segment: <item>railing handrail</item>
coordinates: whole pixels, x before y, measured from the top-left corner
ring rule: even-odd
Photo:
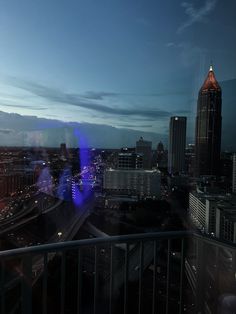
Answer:
[[[219,247],[231,249],[236,249],[236,243],[235,243],[218,238],[211,236],[202,234],[195,232],[193,232],[193,236],[202,240],[206,243],[208,243],[212,245],[215,245]]]
[[[59,242],[39,245],[8,250],[0,251],[0,259],[3,258],[15,257],[30,254],[42,254],[52,252],[64,251],[77,248],[88,246],[117,243],[133,243],[131,242],[158,240],[172,239],[187,238],[192,236],[202,240],[206,243],[212,244],[223,248],[236,249],[236,243],[229,242],[216,238],[207,235],[203,235],[193,230],[188,231],[173,231],[159,232],[143,233],[123,235],[85,239],[72,241]]]
[[[165,232],[161,232],[143,233],[124,235],[113,236],[107,237],[102,237],[86,239],[71,241],[59,242],[34,246],[20,248],[2,251],[0,251],[0,258],[4,258],[13,257],[29,254],[41,254],[49,252],[63,251],[77,248],[87,246],[93,246],[101,244],[114,243],[121,243],[142,241],[153,240],[177,239],[181,238],[185,238],[193,235],[193,231],[169,231]]]

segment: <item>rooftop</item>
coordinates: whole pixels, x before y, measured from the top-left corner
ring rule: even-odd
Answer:
[[[215,77],[214,70],[213,72],[213,68],[211,65],[207,76],[207,77],[204,82],[200,90],[200,91],[204,91],[215,90],[221,91],[221,90],[220,86]]]

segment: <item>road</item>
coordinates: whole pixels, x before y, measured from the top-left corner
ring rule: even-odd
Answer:
[[[30,208],[25,211],[19,215],[16,215],[7,221],[3,224],[1,224],[1,229],[2,227],[4,228],[0,230],[0,236],[13,231],[17,229],[21,228],[27,224],[31,223],[32,222],[36,219],[38,218],[39,214],[43,214],[42,215],[46,214],[51,211],[55,209],[63,203],[63,201],[59,199],[54,205],[47,209],[46,209],[40,213],[35,214],[29,217],[24,218],[22,217],[28,216],[36,207],[37,209],[37,205],[35,204]]]

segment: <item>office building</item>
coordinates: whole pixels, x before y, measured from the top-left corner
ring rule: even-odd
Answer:
[[[119,153],[118,156],[118,166],[117,164],[118,169],[139,169],[143,168],[143,156],[142,154],[138,154],[134,152],[130,153]]]
[[[184,172],[185,170],[185,157],[186,135],[186,123],[187,119],[188,118],[184,117],[175,116],[170,118],[169,133],[169,140],[168,161],[168,169],[169,173]]]
[[[233,164],[232,179],[232,192],[235,193],[236,193],[236,154],[234,154],[233,157]]]
[[[222,240],[229,241],[235,243],[236,243],[236,201],[235,197],[228,200],[226,200],[217,204],[216,213],[216,237],[220,238]]]
[[[195,176],[206,175],[219,175],[220,169],[221,136],[221,107],[222,103],[221,94],[221,88],[215,77],[212,66],[211,66],[206,79],[199,92],[198,98],[197,111],[196,124],[195,147],[196,151],[195,172]]]
[[[0,197],[10,196],[11,194],[21,190],[25,187],[30,185],[35,184],[35,175],[33,171],[25,171],[23,172],[16,172],[1,174],[0,181]]]
[[[160,186],[161,176],[159,170],[149,170],[139,169],[135,170],[115,169],[106,169],[104,173],[103,188],[108,192],[112,194],[132,196],[137,196],[141,198],[158,198],[160,195]]]
[[[143,156],[143,168],[146,169],[151,169],[152,165],[152,143],[151,141],[147,141],[145,140],[141,137],[136,143],[136,153],[144,155]]]
[[[203,232],[208,233],[215,233],[215,209],[213,205],[213,200],[211,200],[203,193],[192,192],[190,193],[189,194],[189,208],[190,218],[197,228]]]
[[[233,241],[233,233],[235,232],[232,226],[233,223],[236,222],[236,197],[229,194],[213,193],[196,191],[189,193],[189,209],[190,217],[197,228],[201,230],[202,232],[210,234],[225,240]]]

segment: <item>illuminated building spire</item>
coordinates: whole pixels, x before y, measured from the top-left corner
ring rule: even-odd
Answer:
[[[217,80],[216,79],[213,69],[212,62],[211,63],[207,77],[204,82],[200,90],[202,92],[210,90],[221,90],[220,86]]]

